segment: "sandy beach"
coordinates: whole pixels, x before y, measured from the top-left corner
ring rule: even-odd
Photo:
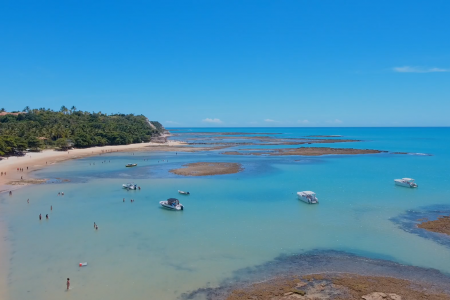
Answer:
[[[37,181],[31,176],[31,172],[56,163],[72,159],[76,159],[85,157],[117,152],[148,151],[169,151],[173,150],[180,151],[192,151],[192,148],[184,147],[184,142],[174,141],[169,141],[166,143],[144,143],[124,145],[96,147],[81,149],[75,149],[67,151],[63,151],[45,150],[41,152],[30,152],[21,157],[11,157],[0,160],[0,171],[7,174],[0,177],[0,193],[16,189],[29,184],[40,183],[43,181]],[[23,172],[16,170],[22,168]],[[200,150],[198,148],[194,150]]]
[[[147,151],[194,151],[189,147],[185,147],[183,142],[175,141],[169,141],[166,143],[145,143],[124,145],[97,147],[82,149],[75,149],[67,151],[63,151],[45,150],[41,152],[31,152],[21,157],[11,157],[0,159],[0,172],[4,172],[0,179],[0,193],[12,191],[30,184],[38,184],[46,181],[32,178],[32,172],[54,164],[63,161],[104,154],[118,152]],[[7,226],[1,218],[0,221],[0,300],[8,299],[7,289],[7,285],[9,265],[8,261],[9,255],[9,245],[6,241],[7,233]],[[204,148],[195,148],[194,150],[199,151]],[[16,170],[22,168],[23,172]]]

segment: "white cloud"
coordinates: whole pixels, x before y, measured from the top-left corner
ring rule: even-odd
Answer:
[[[272,119],[266,119],[263,121],[268,122],[278,122]]]
[[[298,123],[307,124],[309,123],[309,120],[305,120],[307,119],[303,120],[298,120]]]
[[[417,67],[405,66],[403,67],[394,67],[393,70],[394,72],[405,73],[423,73],[442,72],[448,72],[450,71],[449,69],[435,68],[437,67],[431,68],[425,68]]]
[[[205,118],[207,119],[203,119],[202,122],[211,123],[213,123],[218,124],[223,123],[220,119],[216,118]]]
[[[327,121],[327,123],[332,124],[341,124],[344,122],[338,119],[333,119],[335,120],[331,120]]]

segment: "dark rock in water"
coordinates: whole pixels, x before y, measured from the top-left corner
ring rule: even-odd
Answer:
[[[155,143],[167,143],[167,137],[163,136],[155,136],[151,138],[150,142]]]

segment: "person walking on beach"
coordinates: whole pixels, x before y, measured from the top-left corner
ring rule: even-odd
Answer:
[[[67,278],[66,287],[67,285],[67,290],[69,290],[70,286],[70,280],[71,279]]]

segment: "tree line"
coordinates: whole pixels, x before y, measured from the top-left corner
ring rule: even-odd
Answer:
[[[8,113],[0,116],[0,155],[17,155],[25,150],[38,151],[43,148],[57,148],[63,150],[72,147],[83,148],[95,146],[114,145],[124,145],[134,143],[149,142],[152,136],[160,135],[164,130],[163,126],[157,121],[149,121],[144,115],[122,114],[108,114],[80,111],[74,106],[69,109],[63,105],[59,111],[44,108],[32,109],[27,106],[22,112]]]

